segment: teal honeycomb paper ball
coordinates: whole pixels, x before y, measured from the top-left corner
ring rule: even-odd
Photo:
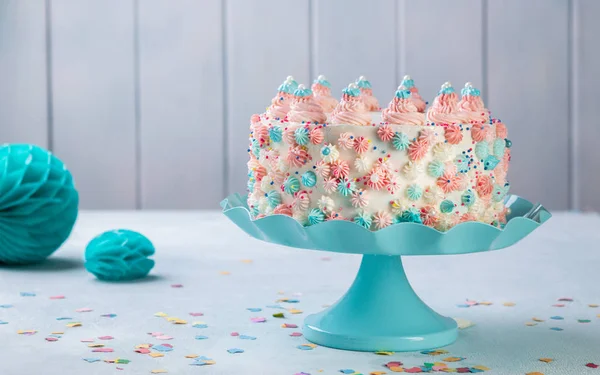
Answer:
[[[69,236],[77,218],[79,197],[71,175],[61,160],[45,149],[29,144],[6,144],[0,146],[0,263],[9,264],[28,264],[42,261],[59,248]]]
[[[124,281],[137,279],[145,277],[154,266],[155,261],[147,257],[154,255],[155,250],[151,241],[143,235],[134,231],[123,229],[118,229],[105,232],[94,238],[87,246],[85,252],[85,266],[88,271],[96,276],[98,279],[110,281]]]

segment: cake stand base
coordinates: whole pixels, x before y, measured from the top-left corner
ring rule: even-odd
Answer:
[[[339,349],[361,351],[412,351],[432,349],[451,344],[457,337],[457,325],[454,320],[440,315],[427,306],[416,294],[408,282],[400,256],[363,255],[362,262],[355,280],[346,294],[336,303],[322,312],[308,316],[304,321],[303,332],[306,339],[316,344]]]

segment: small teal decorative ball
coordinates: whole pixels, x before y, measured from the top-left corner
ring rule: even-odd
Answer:
[[[154,260],[147,258],[155,253],[155,249],[151,241],[143,235],[134,231],[123,229],[118,229],[105,232],[99,235],[90,241],[85,250],[85,268],[99,279],[110,281],[124,281],[137,279],[145,277],[155,265]]]
[[[71,175],[61,160],[45,149],[29,144],[6,144],[0,146],[0,263],[9,264],[28,264],[42,261],[59,248],[69,236],[77,218],[79,197]]]

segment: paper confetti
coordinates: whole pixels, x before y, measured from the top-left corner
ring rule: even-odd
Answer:
[[[354,370],[350,369],[342,369],[338,371],[344,374],[354,374],[355,372]]]
[[[551,317],[550,318],[550,319],[557,320],[564,320],[564,317],[560,316],[553,316]]]
[[[189,315],[194,317],[203,316],[204,314],[200,312],[190,312]]]
[[[68,317],[57,317],[56,320],[71,320],[74,318]]]
[[[247,308],[248,311],[253,312],[259,312],[263,310],[260,308]]]
[[[297,348],[303,350],[313,350],[313,349],[318,346],[314,344],[300,344],[302,345],[298,345]]]
[[[113,318],[117,317],[117,314],[111,313],[109,314],[105,314],[99,315],[102,317],[109,318]]]
[[[111,336],[101,336],[99,337],[98,338],[98,339],[103,340],[111,340],[115,338]]]
[[[551,327],[550,330],[559,331],[563,331],[563,329],[558,327]]]
[[[186,355],[185,358],[196,358],[199,356],[195,354],[189,354],[191,355]]]
[[[162,344],[154,346],[153,345],[152,349],[161,352],[168,352],[173,350],[173,346],[169,344]]]
[[[167,373],[168,371],[164,369],[153,369],[155,370],[151,370],[151,372],[152,374]]]
[[[551,358],[540,358],[539,361],[547,363],[550,363],[554,360]]]
[[[52,300],[56,300],[65,299],[65,296],[63,295],[56,295],[58,296],[54,296],[48,297]]]
[[[244,353],[244,350],[242,349],[236,348],[232,348],[227,350],[230,354],[233,354]]]
[[[459,329],[465,329],[475,325],[474,323],[468,320],[460,318],[454,318],[455,322],[456,321],[458,328]]]
[[[555,304],[553,305],[551,306],[553,307],[565,307],[565,304]]]
[[[450,353],[449,352],[445,350],[438,349],[436,350],[431,350],[421,351],[421,354],[424,354],[434,356],[444,354]]]
[[[516,305],[514,302],[505,302],[504,301],[503,306],[509,307],[512,307]]]
[[[17,331],[18,334],[23,335],[29,336],[33,335],[37,333],[37,330],[21,330]]]
[[[66,327],[72,328],[77,327],[83,326],[81,322],[71,322],[66,325]]]
[[[298,337],[302,336],[302,333],[300,332],[294,332],[290,333],[290,336],[294,337]]]
[[[161,340],[170,340],[174,338],[172,336],[164,335],[158,335],[160,336],[155,336],[156,339]]]
[[[192,327],[197,328],[208,328],[208,325],[204,322],[194,322],[193,324],[192,322]]]
[[[158,312],[153,315],[156,317],[168,317],[168,315],[166,313],[162,312]]]
[[[111,348],[102,347],[100,348],[96,348],[91,351],[94,352],[98,352],[105,353],[111,352],[115,351]]]
[[[233,332],[229,335],[236,337],[234,336],[239,336],[239,333],[237,332]]]
[[[174,288],[183,288],[183,285],[181,284],[172,284],[171,287]]]
[[[598,368],[599,366],[599,365],[592,363],[588,363],[584,366],[591,368]]]
[[[5,321],[0,320],[0,325],[2,325],[9,324],[7,323],[9,322]]]
[[[245,340],[256,340],[256,337],[252,336],[244,335],[240,335],[239,338]]]
[[[221,275],[226,275],[224,276],[229,275],[232,274],[228,271],[220,271],[219,274]]]
[[[164,357],[164,354],[160,353],[159,353],[152,352],[148,353],[148,355],[154,358],[157,358]]]
[[[535,326],[538,324],[534,322],[526,322],[525,325],[528,326]]]
[[[593,308],[597,308],[600,306],[597,304],[588,304],[588,307]]]
[[[561,302],[573,302],[573,300],[574,299],[570,298],[562,297],[564,298],[559,298],[558,301]]]
[[[74,311],[81,313],[85,312],[89,312],[93,311],[93,309],[85,307],[83,308],[79,308]]]
[[[290,312],[288,313],[295,314],[301,314],[304,312],[301,310],[292,308],[288,310]]]
[[[194,339],[199,340],[204,340],[209,338],[208,336],[198,335],[194,337],[196,338]]]
[[[88,347],[93,348],[98,348],[106,346],[104,345],[106,344],[96,343],[90,343],[89,345],[88,343]]]
[[[441,359],[446,362],[457,362],[461,361],[465,359],[464,357],[448,357],[448,358]]]
[[[534,321],[537,322],[544,322],[545,320],[538,318],[535,317],[531,319]]]
[[[578,319],[578,322],[581,323],[590,323],[591,321],[592,320],[584,319]]]
[[[250,319],[252,321],[250,322],[257,323],[262,323],[266,322],[266,318],[262,317],[254,317]]]
[[[539,372],[528,372],[530,373],[526,373],[526,375],[544,375],[543,373]]]
[[[36,295],[35,293],[31,292],[20,292],[20,296],[25,297],[35,297]]]
[[[295,324],[287,323],[285,323],[280,326],[283,328],[297,328],[299,327]]]
[[[83,358],[83,360],[89,363],[99,362],[101,360],[98,358]]]
[[[389,356],[394,354],[394,352],[386,351],[375,351],[374,354],[378,355]]]
[[[6,309],[14,307],[12,306],[14,305],[6,304],[2,304],[1,306],[0,304],[0,308],[4,308]]]

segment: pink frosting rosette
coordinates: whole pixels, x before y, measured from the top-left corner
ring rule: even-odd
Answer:
[[[324,75],[319,75],[317,79],[313,83],[311,87],[316,102],[322,107],[324,112],[328,113],[332,111],[337,106],[338,102],[335,98],[331,96],[331,85]]]
[[[288,76],[284,82],[279,86],[277,95],[272,99],[271,104],[266,110],[266,114],[272,118],[284,119],[290,109],[290,104],[293,98],[293,93],[297,87],[297,84],[294,80],[292,76]]]
[[[394,97],[387,108],[382,111],[382,121],[394,124],[401,124],[422,125],[426,122],[423,114],[418,112],[417,108],[411,99],[411,92],[403,86],[399,86]]]
[[[469,122],[478,123],[487,123],[489,120],[489,110],[486,109],[481,98],[480,90],[474,88],[470,82],[467,82],[461,91],[462,97],[457,105],[458,111],[465,114]]]
[[[466,123],[468,122],[468,116],[463,112],[459,112],[457,109],[458,98],[454,89],[450,83],[447,82],[443,84],[438,96],[435,99],[432,105],[427,112],[427,120],[432,123],[439,124]]]
[[[331,122],[334,124],[346,124],[364,126],[370,125],[371,121],[371,117],[367,110],[365,105],[360,98],[360,91],[357,85],[352,82],[348,87],[344,89],[342,99],[333,112],[331,116]]]
[[[299,85],[294,94],[294,98],[290,106],[290,110],[288,114],[288,121],[293,122],[304,122],[323,123],[326,121],[327,117],[323,111],[323,109],[314,99],[312,91],[303,85]]]

